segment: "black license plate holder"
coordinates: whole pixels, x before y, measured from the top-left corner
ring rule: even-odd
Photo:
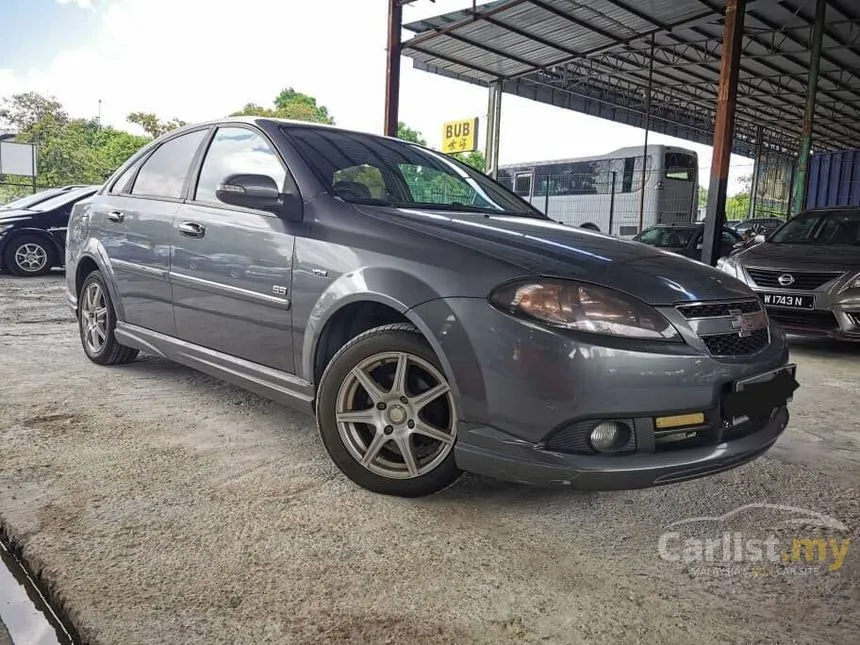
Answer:
[[[796,380],[796,364],[789,364],[774,370],[736,381],[732,387],[732,391],[723,396],[722,405],[724,417],[730,419],[744,416],[749,417],[768,417],[774,409],[784,405],[792,400],[794,393],[799,386]]]

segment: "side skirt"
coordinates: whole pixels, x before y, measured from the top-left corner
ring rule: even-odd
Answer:
[[[313,413],[314,392],[312,384],[298,377],[255,363],[120,321],[118,320],[115,331],[116,338],[121,344],[138,349],[144,352],[171,360],[256,393],[261,396],[304,412]]]

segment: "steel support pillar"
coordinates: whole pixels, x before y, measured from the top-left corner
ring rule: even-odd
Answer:
[[[722,228],[725,220],[725,210],[727,194],[727,187],[733,138],[733,130],[736,107],[736,94],[741,53],[746,0],[726,0],[720,77],[714,126],[713,149],[702,253],[702,261],[708,264],[715,265],[720,256]]]
[[[796,214],[803,210],[806,196],[807,173],[812,141],[812,133],[819,75],[823,33],[827,0],[817,0],[815,11],[815,20],[812,33],[812,40],[810,50],[810,64],[808,77],[806,102],[802,132],[796,172],[793,179],[792,202],[791,214]]]
[[[650,52],[648,78],[647,92],[646,96],[644,124],[645,130],[642,160],[641,185],[639,211],[639,222],[638,229],[640,233],[643,230],[644,222],[645,187],[647,182],[648,161],[648,144],[650,128],[653,79],[654,54],[655,44],[655,36],[652,32],[650,40]]]
[[[384,131],[387,136],[396,136],[398,127],[400,74],[401,38],[402,16],[402,0],[389,0],[387,52]]]
[[[486,150],[485,154],[486,162],[486,174],[496,180],[498,176],[498,169],[500,130],[502,90],[502,80],[497,80],[489,84],[488,116],[487,121]]]
[[[755,132],[755,156],[751,184],[750,205],[748,215],[749,219],[755,217],[755,212],[757,197],[761,160],[763,153],[763,127],[757,124]]]

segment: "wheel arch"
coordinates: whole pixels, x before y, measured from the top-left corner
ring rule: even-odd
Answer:
[[[74,295],[76,303],[82,286],[87,276],[95,270],[99,270],[104,278],[117,320],[125,320],[121,301],[116,290],[114,273],[105,250],[99,243],[91,239],[78,255],[74,265]],[[67,267],[67,272],[73,267]]]
[[[4,256],[10,244],[16,239],[25,235],[30,235],[39,237],[47,241],[50,245],[55,254],[55,262],[62,263],[64,250],[57,242],[48,230],[39,228],[26,228],[15,228],[2,238],[2,247],[0,247],[0,259]],[[59,266],[55,264],[51,266]]]
[[[317,389],[322,371],[336,351],[354,337],[370,328],[396,322],[411,323],[428,344],[439,360],[456,398],[459,398],[459,392],[449,360],[428,325],[413,308],[417,305],[440,297],[429,285],[414,276],[394,270],[370,270],[345,275],[334,281],[320,297],[309,316],[302,343],[300,362],[301,376]]]

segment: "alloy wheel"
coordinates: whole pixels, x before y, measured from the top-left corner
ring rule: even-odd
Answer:
[[[374,355],[364,360],[350,371],[339,388],[335,418],[340,438],[352,457],[368,470],[378,475],[393,479],[412,479],[430,472],[443,462],[452,449],[456,439],[457,417],[451,390],[445,378],[436,367],[416,355],[405,352],[387,352]]]
[[[38,272],[44,268],[48,260],[48,253],[46,249],[37,243],[32,243],[28,242],[23,244],[16,249],[14,258],[16,264],[21,270],[29,273]]]
[[[93,282],[84,290],[81,306],[81,324],[84,341],[89,352],[95,355],[99,354],[104,348],[107,338],[107,305],[104,292],[98,283]]]

